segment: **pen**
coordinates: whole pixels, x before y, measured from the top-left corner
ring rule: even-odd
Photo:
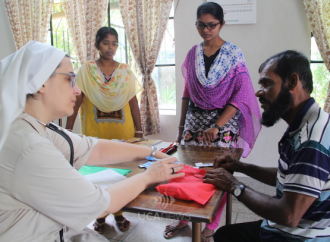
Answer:
[[[173,153],[177,150],[177,147],[178,146],[174,145],[169,149],[165,152],[165,153],[169,155]]]

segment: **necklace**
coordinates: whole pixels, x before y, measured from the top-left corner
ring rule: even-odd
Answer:
[[[109,83],[110,79],[111,80],[113,73],[107,78],[106,74],[103,72],[102,72],[104,77],[106,81],[106,83]]]

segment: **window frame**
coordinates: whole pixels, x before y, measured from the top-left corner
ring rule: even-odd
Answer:
[[[120,26],[119,26],[115,24],[111,24],[110,12],[111,10],[111,4],[118,4],[116,3],[111,3],[110,0],[108,1],[107,20],[107,26],[113,26],[117,28],[124,28]],[[176,115],[176,108],[174,109],[163,109],[159,108],[159,111],[161,115],[166,115],[170,114],[172,115]],[[125,58],[126,64],[130,64],[128,62],[128,47],[126,31],[125,29],[125,35],[124,33],[125,39]],[[155,64],[155,67],[174,67],[176,66],[175,62],[174,64]],[[169,19],[170,20],[174,20],[174,16],[170,16]]]
[[[111,11],[111,4],[116,10],[119,6],[119,2],[111,2],[111,0],[108,0],[107,13],[107,17],[106,24],[107,22],[107,27],[112,26],[116,28],[124,29],[124,37],[125,49],[124,47],[125,55],[125,63],[129,65],[129,55],[128,57],[129,51],[127,37],[126,31],[124,27],[115,24],[111,24],[111,19],[110,15]],[[54,17],[56,14],[56,19],[62,17],[63,17],[64,13],[63,8],[61,12],[54,13],[52,12],[50,16],[49,24],[50,40],[52,46],[54,46],[54,32],[53,23]],[[159,109],[161,115],[166,114],[173,112],[176,113],[176,108],[174,109],[163,109]],[[175,62],[174,64],[155,64],[155,67],[174,67],[176,66]],[[168,20],[174,20],[174,16],[170,16]],[[54,4],[60,4],[58,3],[53,3],[52,8],[56,5]],[[160,89],[159,91],[159,95],[160,93]]]
[[[312,60],[312,58],[310,58],[310,63],[315,64],[324,64],[324,61],[322,60]],[[312,32],[311,31],[311,40],[314,36]],[[312,52],[311,50],[311,54],[312,56]]]
[[[310,61],[310,65],[313,76],[313,92],[311,93],[311,97],[314,97],[322,109],[327,96],[324,97],[324,92],[322,96],[323,88],[326,86],[321,87],[320,86],[322,82],[318,82],[321,81],[328,80],[327,76],[330,74],[326,67],[321,55],[321,61],[319,58],[318,60],[312,59],[312,57],[316,52],[312,50],[315,50],[315,44],[319,55],[320,55],[320,52],[316,43],[316,41],[314,36],[312,32],[311,33],[311,38]],[[315,78],[320,76],[315,72],[320,67],[322,66],[320,65],[324,65],[325,68],[327,73],[323,73],[321,79],[320,79]],[[329,82],[329,80],[327,84],[326,82],[325,84],[328,88]],[[322,78],[323,76],[326,78]],[[318,55],[317,58],[319,57]],[[311,67],[314,66],[313,68]]]

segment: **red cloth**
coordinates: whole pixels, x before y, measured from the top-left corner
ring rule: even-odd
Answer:
[[[183,177],[173,179],[172,178],[168,184],[163,184],[156,187],[156,188],[161,194],[175,198],[189,201],[193,200],[203,205],[209,200],[216,191],[216,187],[211,184],[203,183],[202,179],[207,171],[203,169],[199,169],[184,165],[184,169],[177,173],[185,173],[185,176]]]

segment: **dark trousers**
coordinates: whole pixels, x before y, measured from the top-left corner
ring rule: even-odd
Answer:
[[[220,228],[215,232],[214,237],[214,242],[259,242],[261,241],[259,233],[260,233],[260,227],[262,223],[262,219],[258,221],[243,223],[235,224],[224,226]]]

